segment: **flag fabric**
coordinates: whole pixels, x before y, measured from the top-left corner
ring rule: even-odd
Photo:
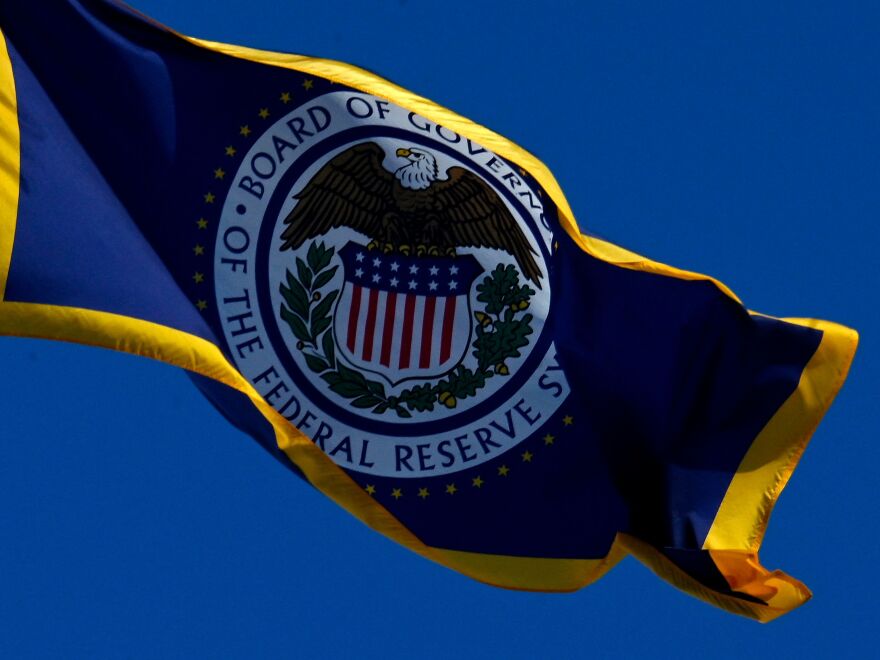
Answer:
[[[223,415],[301,477],[369,526],[425,557],[485,583],[523,590],[571,591],[590,584],[630,553],[674,585],[727,610],[767,622],[805,602],[810,592],[796,579],[760,566],[758,552],[771,510],[817,425],[846,377],[857,343],[856,332],[827,321],[779,319],[749,311],[729,288],[711,277],[670,267],[581,232],[559,186],[542,162],[505,138],[364,70],[337,62],[203,41],[178,34],[124,6],[103,0],[3,0],[0,17],[0,333],[87,343],[146,356],[182,367]]]

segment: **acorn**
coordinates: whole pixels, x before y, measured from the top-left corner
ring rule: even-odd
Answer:
[[[316,291],[316,292],[313,293],[312,298],[313,301],[317,301],[321,299],[321,293]]]
[[[527,308],[529,306],[527,301],[525,300],[521,300],[523,301],[520,301],[518,306],[519,310],[523,310]]]
[[[450,391],[445,391],[440,393],[439,398],[440,403],[451,409],[456,407],[457,403],[456,399]]]
[[[495,366],[495,372],[500,375],[504,375],[505,376],[509,374],[509,370],[506,364],[502,362]]]
[[[491,317],[487,314],[483,312],[479,311],[475,313],[475,317],[477,321],[482,327],[486,327],[491,324]]]

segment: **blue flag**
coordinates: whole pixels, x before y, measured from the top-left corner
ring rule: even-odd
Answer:
[[[364,70],[337,62],[208,42],[179,35],[119,4],[100,0],[4,0],[0,16],[0,333],[72,341],[145,355],[183,368],[219,411],[290,469],[363,522],[425,557],[491,585],[524,590],[569,591],[588,585],[629,553],[681,589],[732,612],[767,621],[807,601],[810,592],[796,579],[761,567],[757,555],[770,513],[815,428],[844,381],[858,341],[855,331],[817,319],[779,319],[749,311],[729,288],[711,277],[670,267],[581,232],[559,186],[541,161],[502,137]]]

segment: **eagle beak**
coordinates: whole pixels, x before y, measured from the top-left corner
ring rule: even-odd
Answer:
[[[411,151],[408,149],[402,148],[398,148],[395,154],[399,157],[408,157],[411,155]]]

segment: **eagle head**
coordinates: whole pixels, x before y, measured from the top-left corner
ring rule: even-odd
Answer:
[[[438,167],[435,157],[428,152],[418,148],[411,147],[397,149],[396,156],[405,158],[410,161],[395,171],[395,176],[403,187],[412,190],[423,190],[429,187],[438,177]]]

